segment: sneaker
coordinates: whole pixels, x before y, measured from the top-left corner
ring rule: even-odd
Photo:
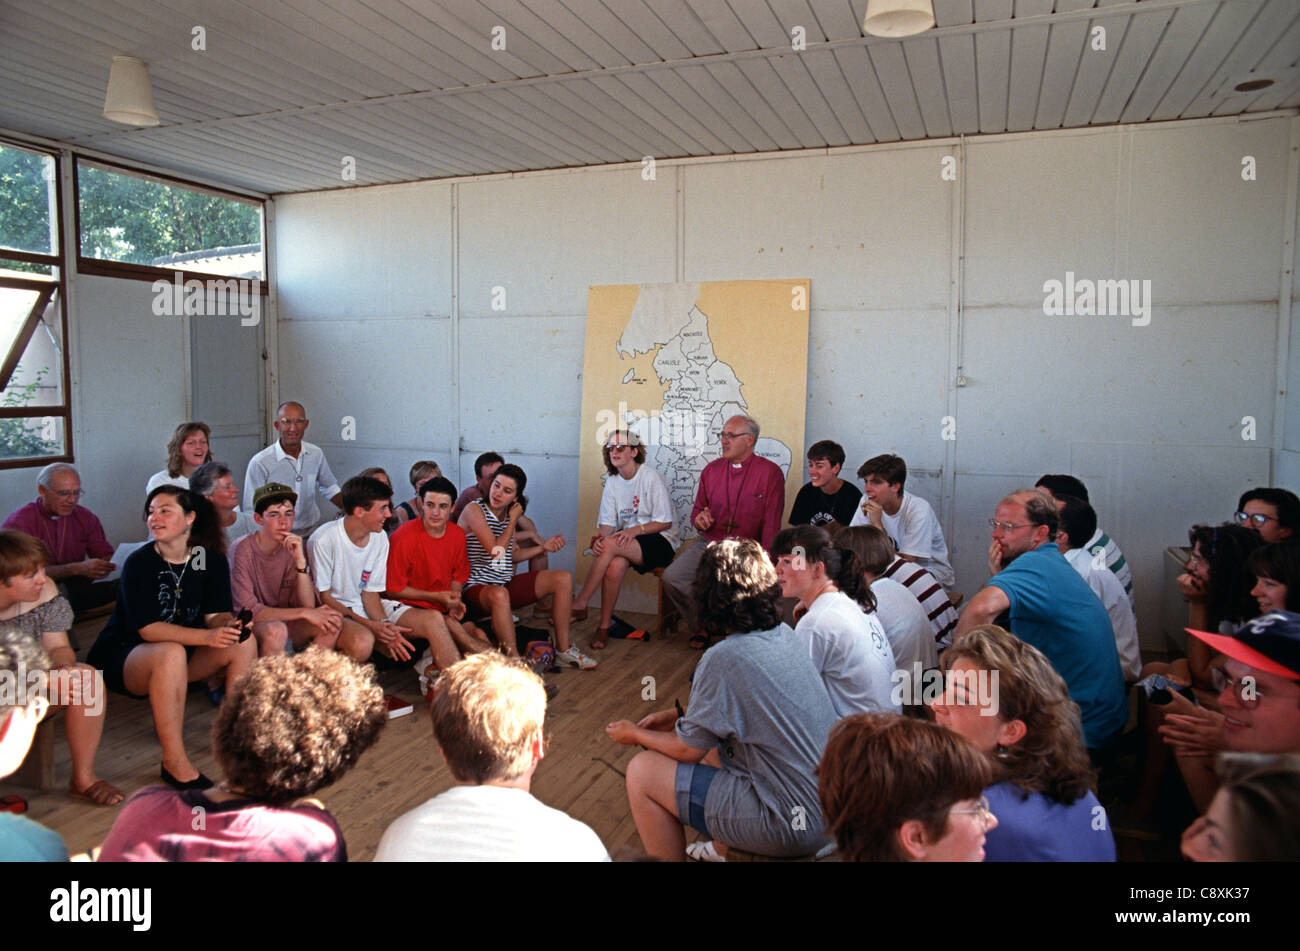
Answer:
[[[582,670],[594,669],[597,665],[596,661],[584,653],[575,645],[571,645],[570,649],[555,653],[555,662],[561,664],[571,664]]]

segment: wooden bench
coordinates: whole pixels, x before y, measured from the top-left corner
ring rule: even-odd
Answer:
[[[659,584],[657,620],[657,632],[661,637],[667,635],[666,625],[671,623],[675,632],[677,622],[680,618],[680,614],[677,609],[665,595],[662,579],[665,569],[664,567],[654,568],[653,573]]]

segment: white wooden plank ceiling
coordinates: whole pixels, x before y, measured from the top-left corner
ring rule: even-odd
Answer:
[[[1287,0],[934,0],[937,28],[904,41],[868,38],[861,31],[865,0],[143,0],[0,0],[0,126],[218,181],[274,193],[462,175],[687,156],[730,154],[1257,112],[1300,105],[1300,4]],[[115,54],[133,55],[148,63],[162,126],[135,130],[110,123],[101,113],[109,66]],[[1241,82],[1267,79],[1273,84],[1251,92],[1236,91]],[[343,178],[346,158],[355,160],[355,179]],[[202,27],[206,49],[194,49],[196,27]]]

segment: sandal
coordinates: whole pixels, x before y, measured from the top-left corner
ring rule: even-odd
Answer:
[[[598,628],[592,638],[590,645],[592,650],[603,650],[606,646],[610,632],[610,628]]]
[[[701,862],[719,863],[726,861],[726,857],[718,853],[712,840],[705,842],[696,841],[685,846],[688,858]]]
[[[708,638],[706,634],[698,633],[690,637],[688,643],[689,649],[703,651],[708,645]]]
[[[79,791],[69,786],[69,794],[71,798],[84,801],[94,805],[110,807],[118,805],[124,801],[125,797],[121,790],[104,780],[99,780],[84,789]]]

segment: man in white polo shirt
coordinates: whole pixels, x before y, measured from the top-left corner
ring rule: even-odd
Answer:
[[[864,481],[865,499],[851,522],[852,526],[871,525],[884,531],[894,543],[899,558],[922,565],[946,590],[954,586],[955,579],[944,537],[932,507],[924,499],[904,491],[907,470],[903,458],[892,454],[882,454],[867,460],[858,470],[858,477]]]
[[[257,489],[270,482],[281,483],[290,487],[298,496],[293,531],[305,537],[323,519],[316,498],[318,492],[341,509],[340,488],[319,447],[302,439],[309,424],[303,405],[295,402],[287,402],[278,407],[274,427],[279,434],[279,440],[253,456],[247,467],[244,497],[246,506],[251,506]]]

